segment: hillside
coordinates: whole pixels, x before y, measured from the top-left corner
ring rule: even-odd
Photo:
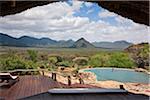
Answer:
[[[95,42],[91,43],[89,42],[83,38],[81,38],[78,40],[76,42],[70,39],[71,40],[62,40],[58,41],[48,38],[40,38],[40,39],[28,36],[23,36],[19,38],[15,38],[5,34],[1,33],[0,34],[0,45],[3,46],[10,46],[27,47],[64,47],[81,48],[93,48],[98,47],[98,48],[115,49],[124,49],[133,44],[125,41],[106,42]]]
[[[120,49],[124,49],[133,44],[128,42],[127,42],[123,40],[122,41],[108,42],[94,42],[93,45],[97,47],[105,48],[109,48]]]
[[[70,40],[66,41],[58,41],[47,38],[40,38],[40,39],[32,37],[27,36],[23,36],[19,38],[15,38],[5,34],[0,33],[0,45],[5,46],[14,46],[29,47],[68,47],[72,45],[73,45],[74,41]]]
[[[138,67],[143,68],[149,69],[149,51],[150,53],[149,49],[150,45],[147,43],[142,43],[138,44],[132,45],[125,49],[126,52],[128,52],[136,63]]]
[[[83,38],[81,38],[75,42],[72,47],[75,48],[95,48],[95,46]]]

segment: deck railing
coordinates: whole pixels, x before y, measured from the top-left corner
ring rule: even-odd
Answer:
[[[49,71],[45,69],[15,69],[17,70],[5,71],[0,71],[0,73],[7,72],[7,73],[11,73],[13,75],[23,75],[20,73],[30,73],[32,76],[32,73],[37,72],[42,73],[40,74],[45,75],[45,72],[48,72],[52,74],[51,78],[55,81],[57,81],[57,75],[60,75],[67,78],[69,87],[72,83],[71,74],[57,72],[55,71]],[[78,79],[80,84],[84,84],[84,82],[82,78],[78,76]]]

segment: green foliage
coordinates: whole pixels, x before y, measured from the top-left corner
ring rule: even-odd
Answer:
[[[74,68],[78,68],[75,70],[79,70],[79,68],[81,68],[87,65],[89,65],[95,67],[117,67],[132,68],[134,65],[135,67],[134,63],[127,53],[123,52],[111,51],[101,51],[95,50],[97,51],[91,50],[87,50],[86,52],[86,49],[78,50],[74,50],[73,48],[72,52],[70,49],[64,53],[64,51],[60,51],[62,52],[61,54],[59,50],[58,52],[60,53],[56,56],[52,56],[48,55],[49,53],[43,51],[38,53],[37,51],[33,50],[27,50],[27,52],[18,51],[14,51],[10,50],[5,53],[1,54],[0,55],[0,70],[5,70],[24,69],[35,69],[38,67],[42,67],[52,71],[58,68],[56,67],[58,66],[64,66],[68,67],[75,66]],[[146,58],[149,52],[148,48],[150,48],[147,46],[138,54],[144,58]]]
[[[119,52],[115,53],[112,53],[109,60],[109,65],[112,66],[117,67],[130,68],[134,67],[136,65],[134,63],[127,53]]]
[[[22,69],[32,69],[37,67],[36,63],[31,60],[25,60],[24,57],[18,55],[13,51],[9,50],[6,54],[0,55],[0,70],[7,70]]]
[[[127,53],[121,52],[114,52],[110,53],[102,53],[92,56],[89,62],[89,65],[96,67],[106,67],[104,66],[111,67],[118,67],[131,68],[135,66],[134,62],[132,60]]]
[[[37,54],[38,52],[34,50],[27,50],[28,53],[30,58],[33,62],[37,62]]]
[[[68,61],[64,60],[66,61],[64,61],[57,63],[57,65],[62,66],[68,67],[73,65],[72,64],[72,63]]]
[[[57,57],[49,57],[48,59],[49,63],[55,65],[56,64],[58,60],[57,61]]]
[[[1,60],[1,65],[0,63],[1,67],[0,66],[1,70],[8,70],[21,69],[25,69],[26,67],[25,61],[22,61],[24,60],[17,58],[19,57],[14,58],[11,57]]]
[[[149,53],[150,53],[150,48],[149,48],[149,44],[148,43],[147,44],[143,44],[143,48],[141,48],[137,54],[136,57],[134,57],[134,59],[138,67],[144,68],[149,70]],[[135,59],[136,58],[136,59]]]
[[[37,68],[37,64],[32,61],[27,61],[25,62],[26,66],[26,69],[36,69]]]
[[[88,64],[88,58],[84,57],[78,57],[74,59],[73,58],[74,63],[75,63],[80,66],[84,66]]]
[[[107,63],[109,58],[109,54],[105,53],[99,53],[101,54],[97,54],[91,57],[89,62],[89,66],[90,65],[95,67],[102,66],[100,67],[109,66]]]
[[[139,55],[140,57],[144,58],[148,58],[149,56],[149,52],[150,52],[149,48],[149,44],[144,44],[144,47],[140,50]]]

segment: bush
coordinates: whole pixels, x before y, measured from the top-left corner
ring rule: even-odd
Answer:
[[[50,64],[55,65],[56,64],[58,60],[57,61],[57,57],[49,57],[48,60]]]
[[[37,64],[32,61],[27,61],[25,62],[26,66],[25,64],[26,68],[27,69],[33,69],[37,68]]]
[[[88,58],[86,57],[75,57],[77,58],[73,59],[73,62],[77,64],[77,65],[84,66],[88,64]]]
[[[15,58],[16,59],[12,58],[8,57],[10,58],[8,58],[1,60],[1,70],[8,70],[21,69],[26,69],[26,66],[25,61],[21,60],[23,59]]]
[[[63,61],[58,63],[57,64],[57,65],[62,66],[68,67],[73,65],[72,64],[72,63],[68,61]]]
[[[131,68],[135,66],[135,64],[132,59],[131,59],[127,53],[121,52],[114,52],[110,53],[104,52],[106,53],[102,53],[95,55],[90,58],[89,65],[93,66],[94,67],[118,67],[127,68]]]
[[[112,53],[109,60],[109,65],[112,66],[117,67],[130,68],[134,67],[136,65],[134,63],[127,53],[117,52],[116,53]]]
[[[34,50],[27,50],[28,53],[30,58],[33,62],[37,62],[37,54],[38,52]]]
[[[92,67],[97,67],[102,66],[100,67],[109,66],[108,63],[109,58],[109,54],[105,53],[103,53],[95,55],[90,58],[89,65],[94,66]]]

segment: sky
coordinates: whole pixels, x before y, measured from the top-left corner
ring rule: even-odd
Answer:
[[[86,2],[82,1],[70,1],[66,2],[55,2],[47,5],[35,7],[14,15],[9,15],[4,17],[0,17],[0,33],[2,33],[7,34],[14,37],[29,36],[38,38],[47,37],[56,40],[67,40],[71,39],[75,41],[82,37],[91,42],[95,42],[108,41],[112,42],[114,41],[125,40],[129,42],[135,43],[146,42],[150,41],[149,38],[149,31],[150,27],[145,25],[136,23],[129,19],[123,17],[107,10],[102,8],[95,3]]]

